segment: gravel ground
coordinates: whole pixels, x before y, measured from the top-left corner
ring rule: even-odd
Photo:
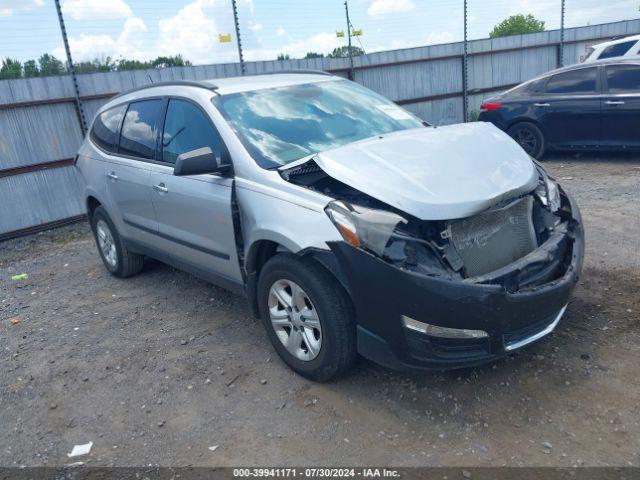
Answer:
[[[351,375],[329,384],[314,384],[293,374],[275,355],[260,324],[253,320],[243,299],[157,262],[150,262],[141,275],[124,281],[110,276],[103,268],[87,226],[82,224],[0,244],[0,465],[62,465],[70,461],[66,455],[74,445],[94,441],[92,453],[80,459],[89,465],[358,465],[369,464],[402,466],[425,465],[467,466],[488,465],[640,465],[640,303],[637,293],[640,282],[640,161],[633,157],[555,157],[547,160],[548,167],[580,203],[587,231],[587,251],[582,279],[557,331],[545,340],[493,365],[447,373],[396,373],[362,360]],[[10,281],[11,275],[27,272],[28,280]]]

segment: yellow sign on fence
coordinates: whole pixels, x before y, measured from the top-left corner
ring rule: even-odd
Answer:
[[[340,38],[344,37],[344,31],[336,31],[336,36]]]
[[[362,29],[352,29],[352,36],[360,36],[364,33],[362,33]]]
[[[228,34],[219,34],[219,42],[222,43],[230,43],[231,41],[231,35],[230,33]]]

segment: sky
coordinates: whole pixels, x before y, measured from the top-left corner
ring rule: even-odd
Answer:
[[[73,58],[77,61],[109,56],[145,60],[159,56],[180,54],[195,64],[236,62],[238,58],[231,5],[231,0],[61,0]],[[336,31],[346,31],[344,0],[237,0],[242,44],[246,60],[270,60],[282,53],[301,59],[307,52],[330,53],[335,47],[345,45],[345,39],[336,37]],[[350,19],[355,29],[362,29],[363,35],[354,39],[354,43],[368,52],[458,41],[463,37],[463,0],[349,0]],[[53,0],[0,0],[0,57],[18,58],[21,62],[50,52],[64,60],[64,52]],[[560,0],[468,0],[469,38],[486,38],[493,26],[512,14],[529,13],[546,22],[547,29],[558,28],[560,23]],[[640,17],[639,0],[566,0],[566,26],[571,27]],[[233,43],[220,43],[217,35],[232,33]]]

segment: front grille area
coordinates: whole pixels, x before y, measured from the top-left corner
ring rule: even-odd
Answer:
[[[411,355],[417,358],[426,359],[430,359],[434,357],[445,360],[472,360],[476,358],[481,358],[491,354],[490,342],[489,338],[472,339],[449,339],[429,336],[407,330],[405,333],[410,351]]]
[[[533,197],[529,195],[513,202],[501,208],[495,209],[467,218],[452,222],[448,226],[451,240],[464,264],[466,274],[471,277],[485,274],[505,266],[523,257],[535,249],[538,245],[533,223]]]

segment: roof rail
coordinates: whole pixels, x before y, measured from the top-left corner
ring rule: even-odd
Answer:
[[[156,87],[165,86],[189,86],[203,88],[213,91],[217,90],[218,86],[204,81],[186,80],[174,80],[170,81],[166,81],[155,83],[153,83],[131,89],[120,93],[111,98],[114,99],[138,91]]]
[[[258,75],[279,74],[313,74],[330,76],[334,76],[332,73],[321,70],[307,69],[286,69],[288,70],[283,70],[267,72],[257,73],[252,75]]]

